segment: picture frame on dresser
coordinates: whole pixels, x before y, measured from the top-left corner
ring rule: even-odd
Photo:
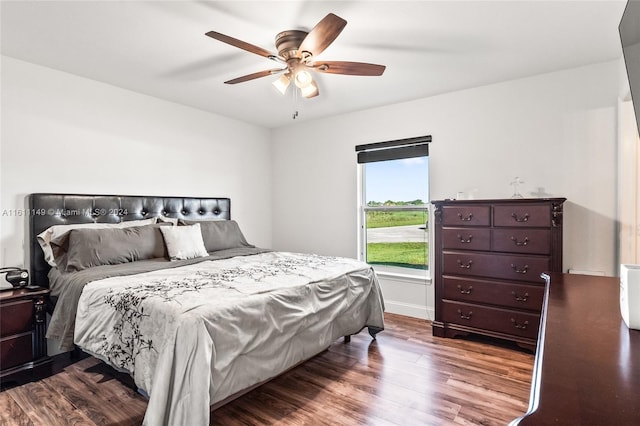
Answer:
[[[434,249],[435,318],[432,324],[433,335],[440,337],[456,337],[473,333],[512,341],[524,348],[534,350],[537,342],[545,283],[541,273],[562,272],[562,251],[563,205],[565,198],[522,198],[518,199],[450,200],[433,201],[435,230]]]

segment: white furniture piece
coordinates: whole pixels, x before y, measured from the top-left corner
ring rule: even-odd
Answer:
[[[620,269],[620,309],[621,315],[625,323],[629,328],[636,329],[640,329],[640,265],[625,264],[621,264]]]

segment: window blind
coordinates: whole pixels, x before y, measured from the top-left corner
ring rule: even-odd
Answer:
[[[355,147],[357,154],[357,163],[366,163],[391,160],[428,156],[429,152],[428,145],[432,139],[431,135],[417,137],[359,145]]]

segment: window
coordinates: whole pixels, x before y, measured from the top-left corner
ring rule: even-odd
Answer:
[[[427,270],[429,261],[428,242],[429,167],[428,146],[431,136],[357,146],[361,188],[360,211],[360,246],[361,258],[381,271],[407,273]]]

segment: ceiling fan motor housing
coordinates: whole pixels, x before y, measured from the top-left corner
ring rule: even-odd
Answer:
[[[278,50],[278,54],[286,61],[292,58],[296,58],[298,53],[298,49],[304,39],[308,33],[304,31],[296,30],[287,30],[289,31],[284,31],[277,34],[275,40],[275,45]]]

